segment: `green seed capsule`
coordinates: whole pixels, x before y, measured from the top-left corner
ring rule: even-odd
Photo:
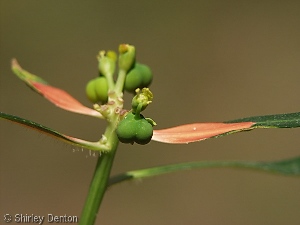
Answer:
[[[153,134],[153,130],[152,126],[142,115],[136,116],[131,112],[129,112],[125,117],[119,124],[116,130],[117,135],[120,141],[124,143],[131,143],[133,144],[135,142],[142,145],[146,144],[150,142]]]
[[[93,103],[99,102],[98,101],[98,97],[95,90],[95,79],[91,80],[87,83],[86,88],[86,94],[89,100]]]
[[[135,90],[141,86],[142,86],[143,82],[143,78],[142,75],[138,69],[133,68],[126,76],[124,87],[125,90],[132,93],[135,93]]]
[[[105,77],[101,76],[94,79],[95,81],[95,91],[99,102],[100,100],[102,103],[106,103],[108,99],[108,86],[107,79]]]
[[[153,75],[151,70],[148,66],[144,64],[136,63],[135,67],[139,70],[142,75],[142,81],[143,79],[142,86],[138,88],[141,88],[147,87],[151,84],[153,77]]]
[[[135,140],[136,130],[136,122],[134,119],[134,114],[130,113],[128,113],[122,121],[120,121],[116,130],[117,135],[119,139],[122,143],[131,143],[133,144]]]
[[[135,142],[139,144],[144,145],[150,142],[153,134],[153,128],[151,124],[146,120],[145,119],[141,119],[141,121],[139,123],[138,132],[136,133],[136,137]]]
[[[136,63],[133,69],[131,69],[127,75],[125,80],[124,89],[129,92],[134,93],[137,88],[141,88],[147,87],[151,84],[153,77],[153,75],[149,67],[146,65],[138,63]]]

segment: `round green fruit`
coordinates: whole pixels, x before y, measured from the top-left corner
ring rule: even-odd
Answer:
[[[102,103],[106,103],[108,99],[108,83],[106,78],[102,76],[95,78],[95,91],[99,102],[100,100]]]
[[[123,143],[131,143],[133,144],[135,140],[136,130],[136,122],[134,119],[134,114],[130,113],[128,113],[122,121],[120,121],[116,130],[117,135],[119,140]]]
[[[129,143],[133,144],[135,142],[142,145],[146,144],[150,142],[153,134],[153,129],[151,124],[141,115],[137,116],[131,112],[129,112],[122,121],[120,121],[116,130],[117,135],[119,140],[123,143]]]
[[[143,81],[142,76],[139,70],[136,70],[134,67],[126,76],[125,80],[124,89],[129,92],[134,93],[135,93],[135,90],[141,86],[142,86]]]
[[[151,124],[146,120],[142,118],[138,126],[138,132],[136,133],[136,137],[135,142],[139,144],[144,145],[150,142],[153,135],[153,128]]]
[[[133,69],[131,69],[127,75],[125,80],[124,89],[129,92],[134,93],[137,88],[141,88],[147,87],[151,84],[153,77],[152,71],[150,69],[147,65],[136,63]]]
[[[98,99],[95,89],[95,80],[93,80],[95,79],[91,80],[87,83],[86,88],[86,94],[88,98],[92,103],[96,103],[98,100]]]
[[[143,86],[139,88],[141,88],[147,87],[151,84],[153,77],[153,75],[151,70],[147,65],[143,64],[136,63],[136,67],[140,72],[142,75],[142,81],[143,79],[142,84]]]

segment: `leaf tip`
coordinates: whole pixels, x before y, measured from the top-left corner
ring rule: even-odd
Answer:
[[[21,68],[16,58],[13,58],[11,61],[11,65],[12,69],[21,69]]]

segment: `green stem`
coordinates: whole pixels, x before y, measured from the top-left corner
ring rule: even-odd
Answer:
[[[98,159],[98,160],[92,180],[87,198],[80,218],[79,225],[93,225],[96,219],[99,208],[102,201],[107,188],[107,186],[114,158],[119,142],[115,132],[114,124],[110,123],[107,128],[104,135],[108,138],[108,142],[111,146],[111,150],[107,153],[103,153]]]
[[[140,113],[142,109],[143,105],[143,103],[140,103],[137,107],[135,111],[133,108],[133,113],[135,113],[135,119],[140,119],[141,118]]]
[[[118,77],[116,82],[115,89],[115,90],[118,94],[123,92],[123,88],[125,81],[126,75],[126,71],[122,69],[119,69]]]
[[[114,89],[115,83],[114,85],[113,74],[107,74],[106,77],[108,84],[109,89],[110,91]]]

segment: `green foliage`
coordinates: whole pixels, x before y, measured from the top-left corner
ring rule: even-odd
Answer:
[[[191,162],[162,166],[144,169],[139,170],[131,171],[111,177],[109,184],[110,185],[116,184],[125,181],[161,175],[173,172],[196,169],[215,168],[228,168],[245,169],[249,169],[277,174],[292,176],[300,176],[300,157],[294,157],[296,158],[287,159],[279,161],[263,162],[236,161],[207,161]]]
[[[174,138],[180,139],[181,143],[186,143],[191,134],[196,141],[203,140],[212,137],[218,137],[246,130],[253,130],[257,128],[293,128],[300,127],[300,112],[294,113],[251,117],[228,121],[225,129],[222,123],[213,123],[197,124],[189,124],[161,130],[153,130],[155,123],[152,119],[144,117],[141,113],[152,101],[153,97],[151,91],[147,88],[152,82],[153,74],[148,66],[136,62],[135,46],[122,43],[119,47],[119,58],[114,51],[101,51],[98,56],[98,65],[100,76],[89,81],[86,86],[86,95],[92,103],[101,102],[105,105],[94,105],[94,110],[84,106],[63,90],[48,85],[46,81],[22,69],[16,60],[12,60],[12,69],[14,73],[36,92],[42,95],[57,106],[70,111],[107,120],[108,124],[105,131],[100,140],[96,142],[90,142],[66,135],[34,122],[15,116],[0,112],[0,118],[21,124],[47,134],[71,144],[97,151],[103,153],[99,158],[91,184],[88,197],[79,224],[90,225],[94,224],[99,207],[108,186],[127,180],[144,178],[179,171],[203,168],[237,168],[250,169],[287,175],[300,176],[300,157],[280,161],[270,162],[221,161],[201,161],[162,166],[127,172],[111,178],[109,184],[108,181],[115,153],[116,153],[119,141],[126,143],[137,143],[143,145],[149,143],[152,139],[167,143],[175,143]],[[136,92],[131,105],[132,109],[124,117],[123,100],[123,90],[133,93]],[[116,68],[117,58],[119,67],[118,76],[115,83],[113,76]],[[110,100],[107,105],[108,97],[108,91]],[[228,124],[231,128],[228,131]]]
[[[22,118],[12,115],[1,112],[0,113],[0,118],[5,119],[18,124],[23,125],[29,128],[33,129],[42,133],[53,137],[66,142],[69,144],[78,146],[97,151],[108,151],[108,150],[107,146],[100,144],[102,143],[96,142],[91,142],[84,140],[72,137],[61,133],[43,125],[37,123],[33,121]]]
[[[293,128],[300,127],[300,112],[299,112],[294,113],[280,114],[270,115],[258,116],[250,117],[239,119],[228,121],[226,122],[228,123],[243,122],[253,122],[255,123],[254,127],[267,128],[272,128],[270,127],[279,128]]]

